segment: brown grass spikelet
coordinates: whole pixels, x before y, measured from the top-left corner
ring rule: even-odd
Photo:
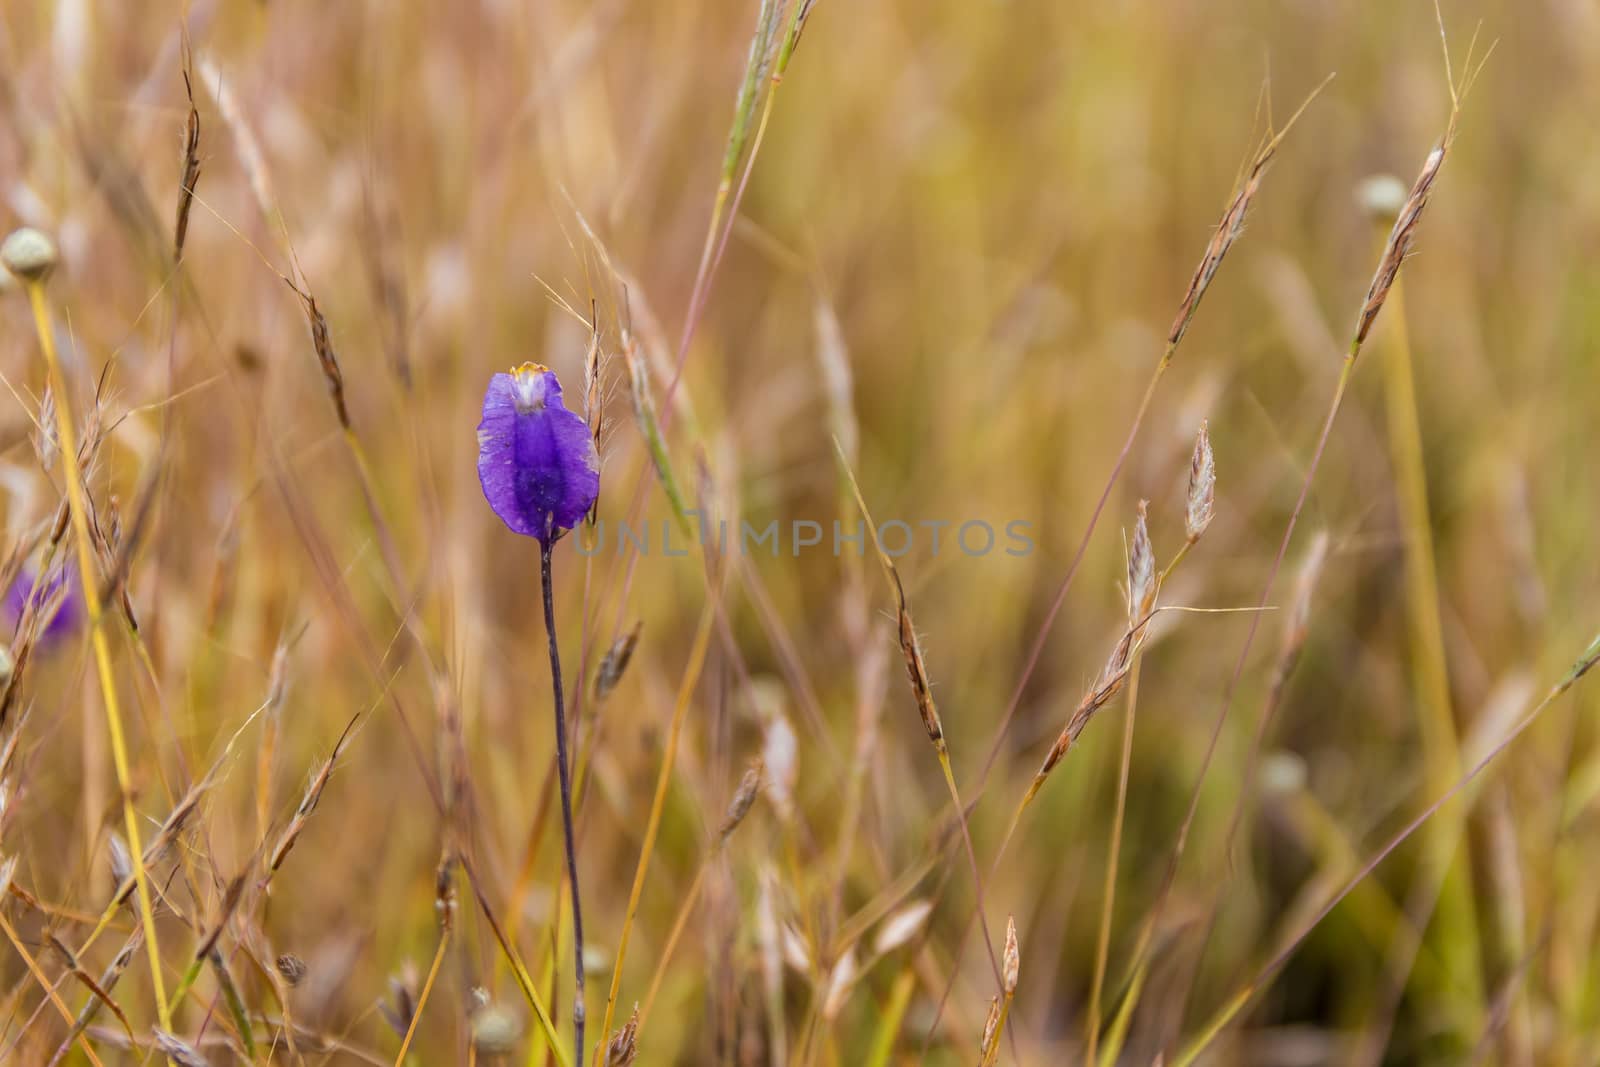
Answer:
[[[327,321],[314,296],[290,282],[290,286],[300,298],[308,321],[315,353],[342,428],[349,430],[352,426],[346,402],[343,374],[333,347]]]
[[[980,1037],[979,1050],[985,1060],[994,1046],[998,1031],[1001,1013],[1001,1002],[998,996],[991,997],[983,1029]]]
[[[1224,258],[1242,232],[1251,203],[1260,188],[1264,175],[1286,135],[1312,101],[1332,79],[1331,75],[1310,93],[1301,106],[1280,131],[1271,134],[1255,155],[1216,227],[1181,301],[1167,337],[1168,349],[1174,348],[1180,343]]]
[[[1198,541],[1214,518],[1216,473],[1214,455],[1206,421],[1202,422],[1197,432],[1191,463],[1185,511],[1185,533],[1188,543],[1192,545]]]
[[[594,676],[593,691],[596,703],[604,701],[620,682],[636,649],[642,628],[642,621],[638,621],[613,643],[603,656]]]
[[[638,1053],[637,1044],[637,1036],[639,1025],[639,1009],[636,1003],[629,1021],[613,1035],[607,1047],[606,1067],[628,1067],[636,1061]]]
[[[388,976],[389,998],[378,1002],[376,1009],[395,1034],[403,1039],[411,1027],[417,1007],[418,974],[415,965],[407,961],[398,973]]]
[[[156,1047],[177,1067],[211,1067],[210,1061],[193,1046],[172,1034],[158,1028],[152,1034]]]
[[[1365,342],[1370,330],[1385,302],[1403,263],[1413,249],[1415,233],[1450,144],[1447,136],[1430,152],[1397,215],[1360,312],[1355,340],[1358,345]]]
[[[903,584],[898,572],[891,565],[890,574],[894,583],[897,600],[897,635],[919,714],[930,741],[938,748],[944,748],[942,725],[933,697],[922,650],[908,606]]]
[[[276,872],[295,843],[318,804],[339,757],[359,717],[352,718],[342,732],[330,755],[310,781],[300,803],[286,828],[280,836],[269,857],[266,867],[268,873]]]
[[[1085,694],[1056,740],[1036,776],[1036,783],[1048,775],[1065,755],[1097,712],[1119,693],[1126,683],[1136,649],[1147,626],[1139,622],[1137,630],[1130,628],[1121,636],[1092,688]]]
[[[279,974],[287,985],[292,988],[301,984],[307,976],[309,969],[305,961],[297,955],[287,953],[278,956],[275,961],[275,967]]]
[[[719,829],[719,839],[725,841],[747,816],[759,794],[764,770],[762,762],[757,758],[745,772],[726,810],[723,821]]]
[[[195,104],[190,66],[190,57],[185,53],[185,68],[182,73],[188,106],[183,137],[183,161],[174,228],[174,244],[173,261],[177,263],[182,261],[192,207],[201,170],[199,151],[201,129],[199,114]]]

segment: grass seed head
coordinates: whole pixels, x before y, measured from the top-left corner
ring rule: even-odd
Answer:
[[[0,245],[0,261],[9,272],[25,282],[36,283],[44,281],[57,265],[58,255],[54,242],[41,231],[27,227],[12,232]]]
[[[926,899],[920,899],[907,904],[884,919],[874,939],[873,948],[874,955],[884,955],[906,944],[924,927],[933,909],[933,901]]]
[[[1130,628],[1137,626],[1150,612],[1156,596],[1155,559],[1147,525],[1147,500],[1138,503],[1136,521],[1128,552],[1127,569],[1127,607]]]
[[[628,632],[619,637],[605,653],[596,672],[593,689],[596,702],[601,702],[614,690],[621,680],[630,662],[636,648],[642,627],[642,622],[636,622]]]
[[[1199,540],[1214,517],[1215,495],[1215,462],[1207,424],[1203,421],[1197,433],[1192,456],[1185,514],[1185,532],[1188,543],[1193,544]]]
[[[762,779],[762,763],[758,758],[745,772],[729,804],[719,831],[719,837],[723,840],[727,839],[748,814],[759,792]]]
[[[153,1036],[156,1047],[177,1067],[210,1067],[210,1062],[193,1046],[172,1034],[158,1028],[153,1030]]]
[[[991,1050],[997,1035],[1001,1011],[1001,1005],[999,997],[992,997],[980,1039],[980,1052],[986,1056]]]
[[[1405,260],[1413,249],[1415,233],[1446,155],[1446,145],[1442,142],[1431,151],[1399,210],[1359,316],[1355,340],[1357,346],[1364,343],[1383,306]]]
[[[307,963],[300,957],[293,954],[282,954],[276,958],[275,965],[278,972],[286,984],[292,988],[301,984],[307,975],[308,971]]]
[[[521,1035],[522,1026],[519,1017],[507,1008],[495,1002],[491,1002],[479,1008],[473,1015],[471,1023],[471,1037],[475,1050],[482,1056],[504,1056],[513,1052]]]
[[[630,1067],[635,1061],[638,1055],[637,1042],[637,1034],[639,1026],[639,1009],[637,1003],[628,1022],[613,1035],[607,1047],[607,1067]]]
[[[1014,916],[1008,916],[1002,965],[1003,990],[1008,998],[1015,993],[1019,978],[1020,956],[1016,926]]]

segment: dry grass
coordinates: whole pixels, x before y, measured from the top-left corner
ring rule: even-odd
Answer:
[[[801,0],[484,4],[446,13],[367,4],[195,4],[164,16],[64,0],[0,12],[0,232],[31,225],[55,239],[54,272],[24,243],[0,278],[0,585],[15,590],[0,654],[0,1063],[744,1065],[1591,1063],[1600,1032],[1600,884],[1593,875],[1600,746],[1586,674],[1600,659],[1600,495],[1593,475],[1600,206],[1587,142],[1600,101],[1600,20],[1581,3],[1426,5],[859,5]],[[553,560],[585,947],[574,946],[537,547],[506,532],[478,490],[473,432],[487,376],[528,359],[556,369],[604,457],[600,503]],[[574,973],[586,987],[588,1050],[573,1053]],[[994,527],[995,548],[973,556],[969,519]]]

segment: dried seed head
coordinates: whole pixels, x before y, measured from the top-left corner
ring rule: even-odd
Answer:
[[[522,1027],[517,1016],[507,1008],[491,1002],[474,1013],[471,1022],[471,1038],[476,1051],[481,1055],[496,1056],[509,1054],[515,1050]]]
[[[57,431],[54,390],[47,384],[40,405],[38,422],[33,432],[34,445],[42,467],[46,472],[54,470],[60,452]]]
[[[607,1059],[607,1067],[628,1067],[635,1062],[638,1053],[636,1041],[639,1024],[639,1009],[637,1003],[628,1022],[615,1033],[608,1046]]]
[[[1127,607],[1130,628],[1138,626],[1151,610],[1156,595],[1154,554],[1147,527],[1147,501],[1141,500],[1138,505],[1136,521],[1128,552],[1127,569]]]
[[[172,1034],[158,1028],[152,1031],[156,1047],[173,1063],[180,1067],[210,1067],[210,1063],[196,1048]]]
[[[922,721],[931,742],[939,749],[945,744],[942,729],[942,723],[934,700],[922,650],[909,609],[903,585],[897,571],[890,567],[889,573],[894,582],[897,596],[898,637],[907,668],[908,676]]]
[[[296,987],[304,980],[308,972],[308,967],[304,960],[293,954],[284,954],[277,957],[275,964],[280,975],[289,987]]]
[[[594,690],[596,702],[603,701],[615,688],[624,674],[638,643],[642,622],[636,622],[632,629],[617,639],[604,655],[595,675]]]
[[[1000,1001],[998,997],[992,997],[980,1041],[980,1052],[987,1054],[992,1048],[997,1032],[1001,1011]]]
[[[873,950],[875,955],[884,955],[905,944],[922,929],[932,911],[933,905],[932,900],[918,899],[904,906],[883,921],[874,939]]]
[[[1366,339],[1406,258],[1412,250],[1415,232],[1445,158],[1446,148],[1442,142],[1428,156],[1418,177],[1400,208],[1360,313],[1354,344],[1359,347]]]
[[[351,421],[346,403],[343,376],[332,342],[328,323],[315,298],[308,293],[295,290],[301,295],[311,334],[315,353],[341,426],[347,430],[351,428]]]
[[[828,979],[822,1007],[822,1015],[825,1020],[830,1021],[834,1020],[842,1009],[854,984],[857,974],[857,961],[855,951],[853,947],[846,951],[833,967]]]
[[[1198,541],[1214,517],[1215,491],[1215,464],[1207,423],[1203,421],[1197,433],[1191,464],[1185,516],[1185,530],[1188,543],[1193,544]]]
[[[758,758],[745,772],[728,806],[718,835],[725,841],[748,814],[759,792],[762,778],[762,764]]]
[[[1241,234],[1251,201],[1259,188],[1271,155],[1270,151],[1257,158],[1244,182],[1230,202],[1217,226],[1189,285],[1169,332],[1168,345],[1173,348],[1180,342],[1194,316],[1199,304],[1231,246]]]
[[[1020,957],[1016,927],[1014,916],[1008,916],[1002,965],[1003,990],[1008,998],[1015,993],[1019,979]]]
[[[37,283],[46,279],[58,262],[57,250],[52,240],[42,232],[32,228],[24,227],[12,232],[0,246],[0,261],[9,272],[26,282]]]
[[[414,964],[407,962],[398,975],[391,975],[388,979],[391,1003],[379,1000],[378,1011],[397,1036],[403,1038],[410,1028],[416,1009],[416,992],[418,977]]]

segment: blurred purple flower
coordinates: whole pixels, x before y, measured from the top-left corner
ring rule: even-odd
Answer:
[[[594,504],[599,491],[599,459],[589,428],[581,417],[564,406],[561,386],[555,374],[541,364],[525,363],[511,372],[493,374],[485,395],[478,432],[480,482],[489,505],[513,532],[536,538],[547,546],[580,522]]]
[[[50,612],[39,631],[37,646],[42,649],[55,645],[73,633],[82,622],[82,611],[75,583],[69,584],[66,572],[58,569],[52,577],[40,583],[32,568],[24,567],[8,589],[1,606],[6,625],[13,630],[18,626],[29,606],[36,612]]]

